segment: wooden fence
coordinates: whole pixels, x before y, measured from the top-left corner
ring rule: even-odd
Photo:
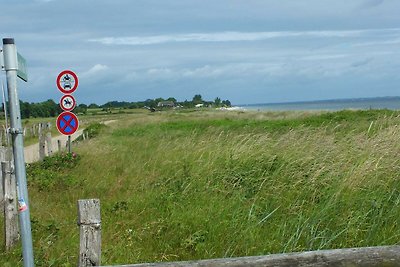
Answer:
[[[22,129],[23,136],[26,138],[39,137],[40,134],[44,131],[45,131],[51,127],[51,123],[47,122],[43,122],[45,123],[39,123],[33,124],[29,126],[24,126]],[[7,143],[8,134],[5,125],[1,125],[0,132],[0,145],[6,145]]]
[[[112,265],[116,267],[225,267],[315,267],[319,266],[328,267],[400,267],[400,246],[381,246],[379,247],[369,247],[314,251],[247,257],[229,258],[213,259],[193,261],[170,262],[162,263],[147,263],[120,265]],[[101,266],[101,229],[100,202],[98,199],[78,200],[78,223],[80,230],[80,235],[79,258],[78,267]],[[16,202],[6,201],[5,205],[10,212],[4,212],[8,219],[5,219],[6,223],[11,231],[6,232],[6,247],[8,251],[16,241],[18,236],[16,214]],[[2,163],[3,177],[7,176],[8,183],[15,184],[15,180],[12,179],[9,163]],[[15,188],[10,187],[15,193]],[[15,196],[10,198],[15,199]]]
[[[400,267],[400,246],[382,246],[380,247],[371,247],[313,251],[305,252],[281,254],[262,256],[217,259],[163,263],[151,263],[120,265],[114,265],[114,267],[217,267],[315,267],[319,266],[330,267]],[[79,267],[100,266],[101,256],[101,229],[100,206],[100,201],[96,199],[78,200],[78,224],[80,227],[80,240]]]

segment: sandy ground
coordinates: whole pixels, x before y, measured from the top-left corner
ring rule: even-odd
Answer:
[[[39,161],[39,143],[38,143],[31,145],[24,148],[24,152],[25,162],[28,163]],[[53,137],[52,140],[52,151],[54,152],[58,152],[58,140],[62,141],[61,142],[61,148],[62,150],[66,150],[66,146],[68,138],[68,136],[64,135],[58,135],[60,136]],[[83,132],[83,128],[74,133],[71,137],[72,141],[79,137]],[[107,125],[111,123],[117,121],[115,120],[111,120],[109,121],[108,121],[102,122]],[[47,144],[45,149],[46,157],[48,154]]]

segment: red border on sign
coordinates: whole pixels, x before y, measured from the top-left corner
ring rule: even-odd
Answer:
[[[79,121],[77,117],[74,113],[68,111],[64,111],[57,117],[56,124],[58,130],[61,134],[66,135],[71,135],[75,133],[78,130],[79,126]],[[76,120],[76,127],[72,127],[72,125],[68,124],[68,122],[63,119],[63,115],[64,116],[67,115],[71,116],[71,118]],[[74,130],[71,132],[65,132],[65,129],[66,127],[62,128],[60,124],[62,120],[68,125],[66,126],[71,128]]]
[[[67,94],[63,96],[62,96],[60,100],[59,104],[62,110],[67,111],[72,111],[76,106],[76,101],[74,97],[71,95]],[[73,106],[71,108],[67,108],[63,106],[63,102],[66,97],[68,97],[72,98],[73,102]]]
[[[57,76],[56,83],[58,88],[62,93],[67,94],[71,94],[77,89],[78,85],[78,79],[77,75],[73,72],[69,70],[64,70]],[[62,76],[66,74],[71,74],[69,75],[73,76],[73,77],[75,81],[74,86],[70,89],[72,90],[65,90],[62,86],[61,88],[60,81]]]

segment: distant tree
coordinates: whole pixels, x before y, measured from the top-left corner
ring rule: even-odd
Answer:
[[[159,102],[161,102],[166,101],[164,99],[160,97],[161,98],[157,98],[153,101],[156,103],[157,106]]]
[[[99,105],[95,104],[96,103],[92,103],[87,107],[90,109],[99,108]]]
[[[144,101],[144,105],[151,108],[155,108],[157,105],[159,103],[152,99],[146,99],[148,100]]]
[[[58,104],[53,101],[54,100],[49,99],[49,100],[43,102],[37,103],[31,103],[20,101],[20,105],[21,115],[22,118],[39,117],[54,117],[58,115],[62,111]]]
[[[81,104],[79,105],[75,108],[74,112],[79,113],[81,113],[86,114],[87,112],[88,106],[85,104]]]
[[[20,105],[21,115],[22,118],[30,118],[31,114],[30,104],[27,102],[20,101]]]
[[[169,101],[171,101],[175,103],[177,103],[177,101],[174,97],[170,97],[166,100]]]
[[[216,97],[214,101],[215,106],[218,107],[221,105],[221,99],[218,97]]]
[[[130,104],[128,108],[131,109],[141,108],[140,107],[139,102],[134,102]]]
[[[230,107],[231,106],[231,102],[228,100],[223,100],[222,103],[223,106]]]
[[[203,100],[201,95],[200,94],[196,94],[193,98],[192,102],[193,102],[194,105],[203,103]]]
[[[185,108],[189,108],[194,107],[194,105],[192,101],[188,101],[187,99],[183,102],[178,103]]]

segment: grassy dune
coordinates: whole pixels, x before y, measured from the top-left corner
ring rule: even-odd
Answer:
[[[59,157],[28,167],[34,239],[37,266],[73,266],[77,263],[79,233],[76,223],[76,200],[83,198],[100,198],[102,207],[103,237],[103,264],[167,261],[253,255],[320,249],[397,244],[400,236],[398,221],[400,217],[400,181],[399,177],[400,139],[400,112],[372,111],[345,111],[330,113],[286,112],[258,113],[244,112],[189,112],[127,115],[110,127],[103,128],[100,135],[77,147],[78,159]],[[7,254],[0,250],[0,264],[14,267],[19,260],[21,250],[17,249]]]

